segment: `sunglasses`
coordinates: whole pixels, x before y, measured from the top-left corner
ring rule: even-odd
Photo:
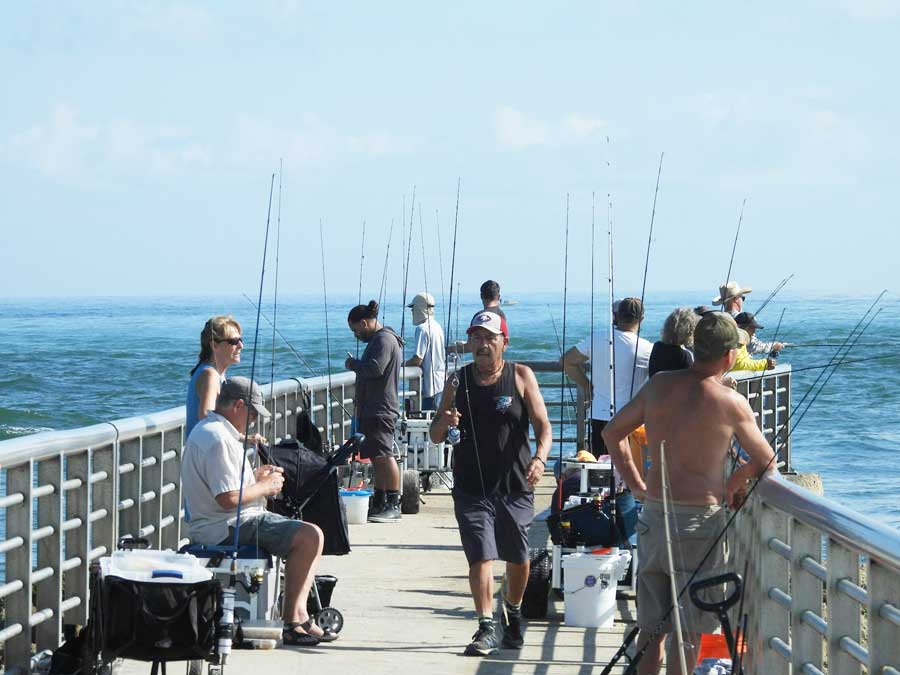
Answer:
[[[225,342],[232,346],[238,346],[239,344],[243,344],[243,340],[241,336],[237,336],[239,337],[234,337],[214,340],[218,343]]]

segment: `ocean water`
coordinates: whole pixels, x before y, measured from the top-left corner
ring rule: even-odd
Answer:
[[[246,342],[242,363],[229,369],[229,374],[250,375],[256,323],[256,310],[241,296],[0,300],[0,440],[47,430],[69,429],[183,405],[189,369],[196,363],[201,328],[210,315],[231,313],[241,322]],[[792,436],[794,468],[822,474],[827,496],[895,527],[900,527],[900,465],[894,454],[900,450],[900,357],[841,365]],[[569,295],[563,327],[562,293],[517,296],[518,304],[505,307],[512,335],[508,355],[511,359],[556,359],[565,329],[565,346],[570,347],[590,333],[591,298]],[[329,360],[334,373],[342,370],[345,352],[357,350],[345,318],[357,298],[329,297],[327,333],[322,297],[281,296],[278,300],[276,325],[319,375],[325,374]],[[760,314],[764,339],[771,339],[784,308],[778,339],[801,344],[841,343],[874,298],[859,296],[817,296],[792,294],[785,290]],[[897,353],[900,342],[900,303],[895,296],[881,303],[882,311],[853,350],[851,359]],[[666,315],[676,306],[709,303],[708,293],[669,293],[649,295],[642,335],[655,341]],[[826,364],[836,348],[823,346],[788,349],[781,360],[798,369]],[[266,320],[260,320],[256,380],[268,383],[273,371],[273,333]],[[277,337],[274,352],[274,378],[312,375]],[[465,298],[450,320],[450,333],[461,335],[470,316],[481,306],[476,297]],[[822,370],[799,371],[794,378],[793,401],[798,402]],[[401,331],[401,298],[388,298],[386,323]],[[762,288],[747,299],[751,311],[768,293]],[[606,314],[602,298],[597,298],[594,311],[598,324]],[[273,300],[264,297],[264,313],[273,316]],[[413,329],[407,315],[405,335],[411,337]],[[447,321],[439,306],[440,322]]]

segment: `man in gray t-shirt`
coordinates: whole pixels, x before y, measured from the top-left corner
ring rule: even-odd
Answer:
[[[186,442],[182,458],[181,475],[188,533],[193,543],[216,545],[233,545],[236,528],[238,545],[256,544],[273,554],[285,559],[284,623],[283,638],[285,644],[308,646],[336,638],[312,623],[306,609],[308,595],[323,547],[323,534],[317,526],[265,511],[265,498],[280,493],[284,482],[282,468],[266,465],[253,469],[247,459],[242,441],[249,425],[255,422],[258,416],[269,417],[258,385],[245,377],[231,377],[222,384],[214,409],[193,428]],[[237,525],[240,504],[240,526]]]

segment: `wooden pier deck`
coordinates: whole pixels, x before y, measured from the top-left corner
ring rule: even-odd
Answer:
[[[528,673],[571,674],[598,673],[617,649],[635,614],[633,599],[620,600],[619,618],[611,630],[566,627],[563,622],[563,602],[553,600],[547,620],[527,622],[524,647],[520,651],[504,650],[494,657],[476,658],[461,655],[477,626],[467,580],[467,568],[459,540],[450,493],[442,489],[425,494],[425,503],[418,515],[404,516],[401,524],[350,525],[352,552],[349,556],[324,558],[320,572],[339,577],[331,604],[342,612],[346,623],[338,641],[311,648],[283,648],[267,651],[234,650],[224,673],[247,675],[265,673],[359,673],[363,675],[386,673],[469,673],[481,675],[516,675]],[[554,484],[546,478],[536,491],[536,511],[548,507]],[[116,671],[129,674],[149,673],[149,664],[128,661]],[[535,521],[531,541],[539,546],[547,540],[546,526]],[[169,673],[181,673],[182,663],[171,663]],[[495,565],[499,586],[502,564]]]

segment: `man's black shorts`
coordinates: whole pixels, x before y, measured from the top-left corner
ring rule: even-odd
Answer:
[[[534,496],[531,492],[506,495],[498,494],[485,497],[469,495],[454,489],[453,494],[455,515],[459,526],[460,537],[469,565],[482,561],[497,560],[520,564],[529,560],[528,531],[534,516]]]
[[[359,420],[360,431],[366,436],[360,447],[360,457],[371,460],[380,457],[394,457],[393,448],[395,417],[366,417]]]

